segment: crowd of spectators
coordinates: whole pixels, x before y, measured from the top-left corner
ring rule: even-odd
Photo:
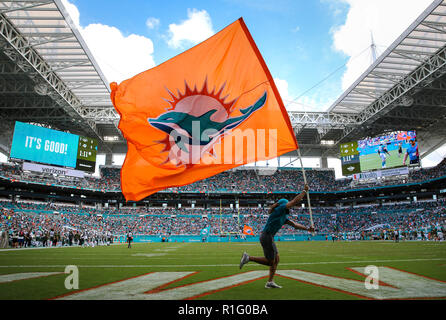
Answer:
[[[5,178],[14,181],[22,181],[51,186],[67,186],[79,189],[90,189],[106,191],[120,191],[120,183],[115,181],[115,178],[111,179],[106,176],[108,172],[106,168],[101,168],[101,178],[96,178],[88,175],[82,178],[58,175],[47,173],[38,173],[23,171],[19,164],[4,163],[0,163],[0,178]],[[119,175],[117,175],[117,179],[119,179]],[[113,176],[114,178],[114,171]]]
[[[10,247],[22,247],[41,246],[46,247],[60,245],[79,245],[83,246],[87,245],[92,246],[110,244],[114,241],[111,231],[114,227],[112,223],[106,229],[96,217],[77,214],[66,214],[62,215],[54,214],[40,214],[22,211],[17,208],[11,208],[3,207],[0,218],[0,231],[5,231],[8,235]]]
[[[211,209],[189,208],[176,209],[170,208],[138,208],[104,209],[43,203],[0,201],[0,231],[8,232],[11,245],[16,247],[66,245],[98,245],[111,243],[115,237],[122,236],[129,232],[139,235],[156,235],[160,236],[183,235],[200,235],[202,230],[209,227],[211,235],[232,234],[240,234],[246,224],[251,227],[255,236],[260,233],[268,217],[267,208],[240,208],[239,210],[215,208]],[[389,230],[396,230],[416,237],[417,232],[427,233],[446,228],[446,200],[422,202],[339,208],[314,208],[313,220],[319,234],[333,235],[350,233],[363,234],[373,232],[382,234]],[[303,208],[291,209],[290,218],[301,224],[310,225],[309,213]],[[305,233],[285,225],[279,232],[277,236]]]
[[[430,168],[422,169],[414,171],[411,172],[410,177],[410,181],[413,182],[418,182],[427,180],[441,177],[446,175],[446,158],[444,158],[437,166]]]
[[[130,231],[136,234],[147,235],[199,235],[204,228],[210,228],[210,234],[239,234],[244,225],[249,225],[255,234],[259,234],[267,219],[267,208],[258,207],[234,209],[226,208],[170,208],[77,206],[73,204],[0,201],[0,232],[7,231],[14,246],[46,245],[61,244],[95,245],[110,243],[115,235],[123,235]],[[426,231],[444,228],[446,212],[445,201],[437,201],[333,208],[323,207],[314,208],[314,221],[319,233],[330,234],[368,232],[371,228],[385,238],[385,231],[390,228],[402,230],[414,237],[413,233],[422,229]],[[230,170],[186,186],[169,189],[166,191],[185,192],[295,192],[303,188],[302,171],[295,169],[250,169],[243,168]],[[115,167],[101,167],[101,178],[90,177],[80,178],[55,176],[51,174],[34,174],[23,171],[18,164],[0,164],[0,178],[18,181],[24,181],[49,185],[59,185],[99,190],[120,192],[120,169]],[[331,191],[349,188],[351,180],[336,180],[333,170],[315,169],[306,171],[307,177],[313,191]],[[418,182],[446,176],[446,158],[435,167],[410,171],[408,182]],[[294,208],[291,212],[292,217],[300,223],[307,225],[311,222],[306,208]],[[289,227],[285,227],[280,230],[279,235],[302,233]]]
[[[171,192],[294,192],[303,188],[303,180],[302,171],[296,168],[268,169],[233,169],[214,176],[185,186],[171,188],[164,191]],[[77,188],[120,192],[120,167],[101,167],[99,178],[88,176],[82,178],[55,176],[51,174],[34,174],[30,172],[23,172],[18,164],[0,164],[0,177],[18,181],[24,181],[50,185],[59,185]],[[352,188],[352,179],[335,179],[334,169],[313,169],[305,171],[313,191],[336,191]],[[444,159],[436,166],[431,168],[412,170],[406,182],[418,182],[430,179],[446,176],[446,159]],[[398,180],[382,182],[380,183],[391,184],[402,183]]]

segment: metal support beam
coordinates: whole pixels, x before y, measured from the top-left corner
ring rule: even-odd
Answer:
[[[378,118],[381,113],[385,110],[388,112],[397,106],[401,98],[413,89],[433,82],[436,77],[441,76],[437,72],[442,71],[442,69],[446,67],[446,47],[444,47],[435,54],[427,59],[427,61],[403,79],[397,83],[387,92],[377,99],[362,112],[357,116],[358,124],[363,125],[368,122],[372,122]],[[339,141],[337,142],[345,141],[354,130],[348,127],[346,127]]]
[[[308,112],[290,111],[288,112],[293,127],[300,127],[304,126],[308,128],[326,127],[335,128],[342,128],[347,125],[352,125],[354,126],[358,125],[356,116],[353,114],[329,113],[325,112]]]
[[[25,72],[29,71],[29,67],[41,77],[56,94],[59,98],[55,101],[68,112],[68,114],[74,118],[81,118],[81,110],[82,104],[66,85],[51,68],[48,64],[31,46],[28,40],[13,27],[4,14],[0,14],[0,36],[4,38],[4,39],[12,50],[4,50],[4,53],[19,66],[25,66],[22,68]],[[87,122],[85,128],[87,132],[90,132],[100,140],[102,141],[102,138],[96,129],[96,127],[91,125],[91,122]]]
[[[3,79],[0,78],[0,94],[35,94],[36,92],[34,89],[34,85],[30,81]]]
[[[5,97],[0,98],[0,110],[9,110],[13,118],[14,112],[15,114],[14,110],[27,109],[35,109],[40,110],[44,113],[46,109],[62,109],[53,101],[47,97],[41,97],[31,96],[29,97],[21,95],[23,96]]]

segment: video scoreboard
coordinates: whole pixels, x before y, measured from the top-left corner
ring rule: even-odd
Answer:
[[[81,136],[16,121],[11,149],[9,158],[25,160],[45,164],[49,164],[71,168],[88,172],[95,172],[95,167],[98,143],[96,139]]]
[[[356,141],[354,142],[346,143],[340,145],[340,149],[342,168],[342,172],[345,176],[361,172],[360,161],[358,147],[358,142]]]
[[[76,161],[76,169],[85,171],[90,172],[95,172],[95,167],[97,152],[97,146],[98,144],[96,139],[80,136],[79,135],[79,140]]]
[[[378,136],[364,139],[357,141],[346,143],[340,145],[340,152],[342,167],[342,175],[347,176],[359,173],[402,167],[409,165],[419,165],[419,156],[418,143],[416,137],[416,131],[398,131],[392,132]]]

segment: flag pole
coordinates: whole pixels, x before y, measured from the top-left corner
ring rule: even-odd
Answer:
[[[239,207],[237,208],[238,216],[237,214],[238,222],[238,231],[240,231],[240,212]]]
[[[239,207],[237,208],[238,214],[238,233],[240,237],[241,239],[242,237],[243,231],[241,231],[240,224],[240,211]]]
[[[220,235],[222,235],[222,202],[220,198]]]
[[[309,210],[310,215],[310,219],[311,227],[315,228],[314,227],[314,225],[313,221],[311,204],[309,194],[309,192],[306,192],[307,199]],[[297,151],[298,151],[298,155],[300,162],[303,175],[305,185],[306,184],[307,184],[306,176],[301,155],[300,148],[298,148]],[[312,235],[316,234],[313,231]]]

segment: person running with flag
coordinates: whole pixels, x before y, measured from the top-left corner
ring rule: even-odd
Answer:
[[[251,261],[260,264],[265,265],[270,267],[269,272],[269,278],[264,288],[281,288],[281,286],[277,285],[273,280],[279,261],[279,256],[277,248],[274,241],[274,236],[281,228],[285,224],[289,225],[297,229],[314,232],[314,227],[306,227],[300,224],[294,222],[288,219],[289,209],[299,204],[309,190],[308,185],[305,185],[304,190],[292,200],[290,202],[286,199],[281,199],[270,207],[269,212],[269,217],[259,238],[261,244],[264,252],[264,257],[254,257],[250,256],[245,251],[242,255],[240,263],[240,269],[247,263]]]

